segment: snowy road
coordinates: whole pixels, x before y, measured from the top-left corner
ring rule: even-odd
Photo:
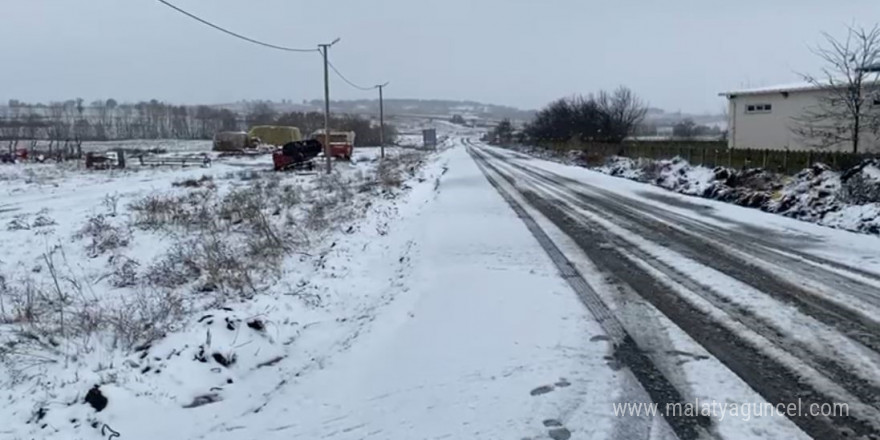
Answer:
[[[670,194],[658,189],[466,141],[472,155],[499,190],[524,208],[552,238],[627,330],[642,352],[647,354],[682,397],[732,402],[734,390],[746,386],[771,403],[819,404],[844,403],[850,407],[848,416],[816,417],[808,413],[788,417],[802,432],[785,433],[785,439],[805,434],[814,438],[878,438],[880,427],[880,361],[880,276],[876,267],[880,244],[876,238],[833,231],[750,210]],[[706,353],[699,369],[674,361],[681,350],[668,347],[682,342]],[[749,437],[759,436],[752,425],[714,419],[709,431],[727,435],[744,428]],[[709,370],[721,375],[732,373],[738,378],[722,385]],[[657,318],[654,324],[643,319],[643,312]],[[648,390],[655,379],[641,380]],[[665,331],[669,340],[657,336]]]

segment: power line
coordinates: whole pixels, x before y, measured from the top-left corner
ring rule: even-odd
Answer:
[[[338,77],[342,79],[346,83],[350,86],[356,89],[364,91],[370,91],[378,88],[377,86],[365,87],[352,82],[343,75],[332,63],[328,61],[328,64]]]
[[[267,43],[247,37],[221,27],[201,18],[178,7],[165,0],[156,0],[161,3],[191,18],[217,30],[251,43],[278,50],[290,52],[298,52],[302,53],[307,52],[317,52],[319,49],[302,49],[280,46]]]

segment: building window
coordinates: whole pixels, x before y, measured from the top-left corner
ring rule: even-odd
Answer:
[[[763,113],[770,113],[772,110],[772,104],[752,104],[746,106],[746,114]]]

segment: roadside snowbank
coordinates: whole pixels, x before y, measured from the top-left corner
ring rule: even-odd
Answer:
[[[596,170],[612,175],[653,184],[679,193],[715,199],[832,227],[871,234],[880,234],[880,181],[877,177],[880,172],[880,162],[871,160],[843,173],[833,171],[820,163],[804,170],[792,177],[785,176],[759,169],[736,170],[720,167],[713,169],[700,166],[691,166],[683,158],[655,161],[642,159],[635,161],[631,159],[614,157]]]

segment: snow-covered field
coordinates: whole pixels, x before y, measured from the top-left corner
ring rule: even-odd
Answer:
[[[12,164],[0,167],[0,340],[1,419],[0,438],[106,438],[111,429],[129,438],[191,438],[208,433],[212,426],[264,406],[288,383],[306,372],[323,368],[327,358],[349,346],[377,310],[395,296],[409,247],[390,238],[394,220],[420,210],[419,200],[429,197],[440,171],[436,158],[389,148],[387,165],[379,166],[377,149],[359,149],[352,163],[337,163],[332,176],[272,172],[270,157],[217,159],[210,168],[137,168],[115,171],[87,171],[73,164]],[[100,413],[83,401],[94,386],[109,402]]]

